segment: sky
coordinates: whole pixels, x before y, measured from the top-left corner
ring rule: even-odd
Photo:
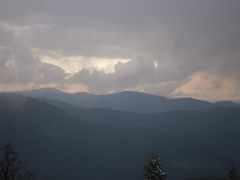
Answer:
[[[107,0],[0,0],[0,91],[12,91],[51,87],[60,89],[69,92],[77,92],[81,91],[102,94],[130,90],[143,92],[170,97],[189,97],[213,101],[224,100],[240,100],[240,0],[234,0]]]

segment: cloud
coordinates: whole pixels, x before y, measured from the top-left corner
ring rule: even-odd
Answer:
[[[154,74],[154,69],[155,69],[154,65],[151,61],[139,60],[130,60],[132,61],[124,62],[119,62],[116,64],[114,68],[115,68],[113,73],[109,73],[98,71],[94,71],[92,72],[88,69],[84,69],[75,74],[68,79],[69,84],[70,83],[80,83],[87,84],[87,85],[91,91],[101,93],[105,92],[120,91],[123,89],[128,89],[138,85],[140,85],[146,81],[153,81],[153,78],[148,75],[153,74]]]
[[[80,84],[83,89],[95,92],[119,91],[129,89],[136,89],[161,95],[172,95],[171,92],[179,92],[179,87],[186,87],[186,82],[201,71],[213,76],[225,78],[231,82],[239,81],[240,77],[239,71],[240,67],[240,26],[239,22],[240,14],[239,8],[240,2],[236,0],[214,0],[208,1],[186,0],[153,1],[137,0],[125,0],[119,1],[105,0],[101,1],[95,0],[44,0],[40,1],[32,0],[10,1],[0,1],[0,83],[19,83],[23,85],[27,83],[33,83],[37,86],[49,86],[55,84],[71,87],[71,91]],[[195,93],[190,93],[189,96],[200,97]],[[214,96],[208,96],[200,96],[206,99]],[[205,78],[199,78],[204,82]],[[227,94],[231,92],[223,91]]]
[[[115,65],[119,63],[119,62],[124,63],[131,61],[129,59],[109,58],[104,58],[94,57],[88,58],[80,56],[63,56],[53,53],[52,55],[40,56],[40,58],[42,62],[54,65],[64,69],[65,72],[70,74],[74,74],[83,69],[88,69],[91,71],[101,71],[107,73],[114,73],[115,71]]]
[[[34,78],[36,70],[37,65],[36,67],[37,60],[33,60],[35,59],[29,55],[24,49],[20,48],[21,49],[17,49],[14,47],[2,47],[0,50],[1,65],[0,68],[1,75],[0,78],[0,82],[9,82],[7,83],[13,82],[17,82],[24,83],[29,82],[34,80]]]
[[[175,97],[194,97],[199,99],[212,100],[212,101],[219,100],[239,100],[240,98],[240,82],[236,79],[234,79],[230,77],[224,77],[211,74],[204,72],[200,72],[195,74],[194,74],[187,79],[186,81],[173,91],[171,95]]]
[[[60,82],[66,77],[65,72],[60,68],[56,66],[50,64],[42,63],[39,58],[32,53],[29,48],[25,46],[24,42],[20,41],[16,36],[15,29],[10,26],[8,27],[4,24],[0,24],[0,37],[3,37],[0,43],[0,83],[7,83],[5,84],[14,83],[19,83],[24,85],[26,83],[41,83]]]

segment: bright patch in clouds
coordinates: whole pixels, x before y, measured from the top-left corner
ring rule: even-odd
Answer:
[[[89,69],[91,72],[96,71],[101,71],[107,73],[114,73],[115,71],[115,65],[119,63],[126,63],[130,61],[129,59],[123,59],[113,58],[115,59],[109,58],[101,58],[95,57],[87,58],[80,56],[53,57],[51,56],[40,56],[40,58],[42,62],[52,64],[61,67],[65,72],[70,74],[74,74],[82,70],[83,69]]]
[[[0,8],[0,90],[20,90],[44,87],[53,87],[71,92],[80,91],[86,91],[94,93],[104,93],[116,91],[131,90],[142,91],[159,95],[179,97],[190,97],[215,101],[219,100],[232,99],[240,100],[240,42],[240,25],[239,21],[240,15],[240,1],[217,0],[213,1],[188,1],[184,0],[162,1],[148,1],[128,0],[118,1],[106,0],[102,1],[96,0],[87,1],[83,0],[45,0],[41,1],[21,0],[1,0]]]
[[[198,72],[200,73],[196,73],[191,76],[171,94],[174,97],[192,97],[200,99],[216,101],[217,100],[239,100],[240,98],[240,82],[237,80],[233,78],[227,77],[223,77],[208,73],[204,72]]]

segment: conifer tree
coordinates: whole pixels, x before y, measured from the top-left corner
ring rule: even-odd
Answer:
[[[236,168],[235,167],[235,166],[233,162],[227,176],[227,180],[238,180],[239,179]]]
[[[9,143],[1,147],[0,150],[0,180],[18,180],[23,179],[25,180],[35,176],[36,172],[35,171],[27,170],[26,169],[26,168],[18,158],[18,154],[14,151],[10,144]]]
[[[161,165],[159,154],[157,153],[153,153],[150,155],[150,159],[146,161],[144,166],[143,177],[147,180],[163,180],[165,179],[167,175],[163,168],[162,163]]]

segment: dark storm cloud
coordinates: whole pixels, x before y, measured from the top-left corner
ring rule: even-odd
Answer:
[[[126,0],[119,1],[107,0],[44,0],[40,1],[32,0],[10,0],[6,1],[0,0],[0,28],[8,29],[7,33],[0,30],[0,46],[15,46],[15,44],[24,44],[25,51],[30,55],[26,58],[22,57],[21,52],[15,53],[16,48],[11,51],[19,67],[22,66],[26,74],[32,74],[30,67],[37,68],[38,73],[42,68],[44,72],[35,74],[31,81],[28,76],[21,75],[21,80],[37,82],[44,77],[49,77],[41,82],[49,81],[57,83],[75,84],[80,83],[85,85],[97,92],[102,92],[114,89],[119,90],[130,88],[138,88],[156,93],[164,93],[168,94],[182,82],[197,73],[202,72],[219,77],[223,76],[234,79],[234,82],[239,81],[240,77],[239,71],[240,67],[240,25],[239,21],[240,15],[240,0],[213,0],[209,1],[201,0]],[[30,49],[37,49],[41,52],[55,52],[65,57],[74,56],[105,58],[121,58],[130,59],[129,63],[118,63],[115,67],[115,73],[109,73],[97,71],[91,72],[87,69],[83,69],[70,77],[61,68],[51,65],[43,64]],[[4,82],[12,82],[14,72],[10,73],[2,68],[0,73],[5,75]],[[1,58],[1,64],[6,64],[6,58]],[[2,48],[1,57],[6,56]],[[24,61],[29,61],[25,66]],[[4,35],[9,33],[13,35]],[[67,75],[68,79],[64,80]]]

